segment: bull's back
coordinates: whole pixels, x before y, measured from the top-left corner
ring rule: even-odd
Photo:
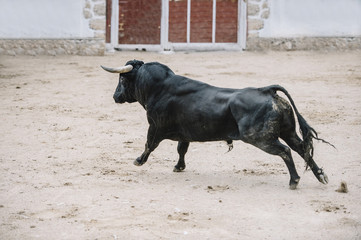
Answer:
[[[195,81],[189,81],[188,84],[183,83],[174,88],[170,92],[166,94],[168,103],[164,112],[169,116],[170,120],[168,123],[172,125],[167,127],[169,129],[167,138],[180,141],[213,141],[229,139],[238,132],[237,124],[230,111],[230,101],[232,97],[239,90],[217,88],[213,86]]]

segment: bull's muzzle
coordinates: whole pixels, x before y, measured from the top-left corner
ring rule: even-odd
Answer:
[[[113,98],[116,104],[117,103],[125,103],[125,101],[121,95],[121,93],[116,92],[115,94],[114,92]]]

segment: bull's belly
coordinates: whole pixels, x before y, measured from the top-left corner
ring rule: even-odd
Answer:
[[[236,140],[240,139],[240,135],[236,124],[225,124],[227,125],[222,124],[210,125],[211,124],[204,125],[195,122],[192,126],[184,127],[184,126],[177,129],[177,131],[171,131],[167,133],[166,139],[174,140],[174,141],[197,142],[217,141],[230,140]]]

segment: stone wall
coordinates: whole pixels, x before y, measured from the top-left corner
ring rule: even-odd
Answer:
[[[96,38],[89,38],[87,39],[0,39],[0,55],[9,55],[13,56],[20,55],[30,55],[34,56],[39,55],[54,55],[52,56],[61,55],[104,55],[105,49],[105,44],[104,39]]]
[[[85,0],[82,14],[89,26],[89,27],[93,32],[93,37],[87,38],[82,38],[70,39],[66,38],[62,39],[0,39],[0,55],[61,55],[65,54],[72,55],[104,55],[105,51],[105,29],[106,19],[105,14],[106,4],[105,0]]]
[[[339,50],[361,50],[361,37],[311,37],[289,38],[268,38],[255,37],[251,38],[248,38],[247,43],[246,49],[252,51],[262,51],[266,50],[281,51],[306,50],[336,51]]]

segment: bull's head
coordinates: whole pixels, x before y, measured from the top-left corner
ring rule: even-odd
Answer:
[[[116,103],[123,103],[127,102],[131,103],[137,101],[135,94],[135,83],[136,73],[140,66],[144,64],[142,61],[133,60],[135,61],[128,61],[125,66],[120,67],[116,68],[112,68],[101,66],[104,70],[113,73],[119,73],[119,82],[114,94],[113,97]]]

